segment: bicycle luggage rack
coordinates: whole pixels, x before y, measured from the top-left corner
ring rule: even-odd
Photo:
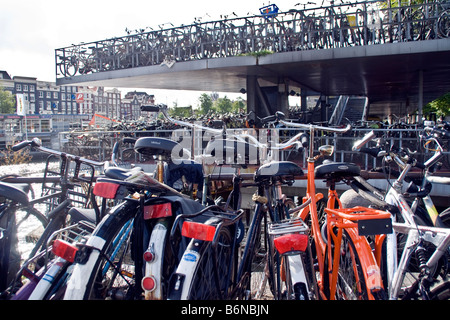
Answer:
[[[49,253],[52,249],[52,243],[56,238],[72,244],[85,243],[92,233],[96,226],[86,221],[81,221],[77,223],[65,228],[58,230],[51,234],[43,249],[25,262],[17,275],[22,275],[29,279],[35,279],[40,280],[50,266],[49,265]],[[41,259],[45,261],[41,268],[36,269]],[[34,264],[34,268],[29,268]]]
[[[353,223],[357,224],[358,228],[358,234],[361,236],[367,236],[385,234],[389,234],[393,232],[392,221],[388,212],[383,211],[371,208],[358,206],[353,208],[333,209],[325,208],[325,211],[329,214],[331,213],[334,221],[339,222],[339,220],[345,219]]]
[[[296,254],[300,251],[304,252],[308,245],[308,240],[309,228],[301,218],[293,218],[295,219],[284,220],[280,222],[274,223],[270,223],[268,226],[268,232],[272,243],[274,243],[276,248],[280,254]],[[277,245],[277,238],[281,241],[283,241],[283,244]]]

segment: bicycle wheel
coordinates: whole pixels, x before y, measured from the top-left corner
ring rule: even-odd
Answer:
[[[133,224],[133,220],[129,220],[122,228],[117,228],[112,241],[107,245],[97,262],[94,271],[91,275],[91,279],[87,286],[86,299],[91,300],[103,299],[124,300],[128,300],[133,299],[134,295],[135,283],[134,275],[135,271],[131,250],[131,239]]]
[[[132,243],[131,243],[134,218],[138,211],[138,203],[131,201],[125,201],[112,209],[110,214],[99,224],[92,235],[88,240],[85,246],[81,247],[78,254],[79,260],[75,261],[73,272],[68,284],[64,299],[69,300],[110,299],[133,299],[137,296],[136,292],[142,293],[136,284],[139,283],[140,279],[136,279],[133,261],[138,255],[137,251],[132,257]]]
[[[250,284],[250,299],[273,299],[272,286],[272,279],[270,271],[272,260],[269,259],[269,254],[267,232],[267,219],[264,220],[259,229],[262,232],[256,232],[256,238],[253,257],[251,265]],[[239,298],[248,298],[242,294]],[[245,241],[242,242],[245,246]]]
[[[450,10],[444,10],[440,15],[437,22],[438,28],[438,33],[441,38],[446,38],[450,36]]]
[[[234,263],[230,263],[230,259],[232,259],[232,248],[233,240],[229,228],[222,228],[219,232],[216,251],[217,255],[214,255],[213,250],[214,250],[211,243],[204,243],[206,246],[201,253],[200,259],[197,265],[189,291],[187,300],[215,300],[221,297],[226,298],[229,291],[229,279],[228,275],[233,275],[234,271]],[[217,268],[218,279],[215,279],[215,268]]]
[[[368,291],[364,278],[364,273],[359,254],[355,247],[355,244],[345,229],[343,232],[340,252],[338,278],[336,292],[336,298],[340,300],[366,300],[369,298]]]

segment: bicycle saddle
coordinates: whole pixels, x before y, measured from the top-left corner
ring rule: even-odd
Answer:
[[[87,208],[83,208],[73,207],[68,211],[68,213],[71,217],[73,222],[87,221],[95,224],[96,222],[96,214],[94,209]]]
[[[343,162],[327,162],[320,165],[315,168],[315,178],[334,179],[339,179],[344,177],[353,176],[360,176],[360,167],[355,164],[351,163]]]
[[[148,156],[161,155],[165,159],[170,159],[173,150],[176,146],[180,146],[181,151],[181,146],[176,142],[172,140],[164,138],[154,137],[142,137],[144,138],[139,138],[136,142],[134,146],[135,151],[141,154]]]
[[[286,179],[284,180],[292,179],[295,177],[300,177],[304,175],[304,173],[301,167],[294,163],[289,161],[273,161],[263,165],[257,169],[255,173],[254,180],[258,182],[259,181],[272,179],[277,180]]]
[[[104,172],[105,176],[112,179],[120,180],[124,180],[129,177],[135,173],[139,171],[143,171],[144,170],[140,167],[135,167],[131,169],[127,169],[118,167],[108,167]]]
[[[27,195],[25,192],[18,188],[10,184],[2,182],[0,182],[0,195],[5,195],[5,197],[10,199],[17,203],[28,204],[29,200]]]

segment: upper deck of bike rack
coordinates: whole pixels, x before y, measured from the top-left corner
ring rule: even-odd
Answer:
[[[450,31],[446,29],[450,15],[447,5],[437,1],[424,4],[381,9],[375,2],[365,2],[291,10],[253,16],[200,23],[127,35],[120,37],[72,46],[55,50],[57,85],[80,84],[113,87],[239,92],[248,88],[248,77],[254,77],[275,85],[282,83],[328,95],[365,95],[373,102],[405,102],[414,106],[420,98],[426,103],[449,91],[450,85],[450,37]]]

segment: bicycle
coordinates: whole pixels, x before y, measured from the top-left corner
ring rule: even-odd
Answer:
[[[299,213],[301,219],[310,223],[313,241],[313,249],[316,256],[318,267],[318,290],[321,299],[381,299],[385,296],[379,264],[376,258],[381,249],[380,244],[386,233],[391,232],[391,221],[389,212],[359,206],[349,209],[343,208],[334,186],[336,182],[344,179],[349,176],[359,175],[359,167],[346,163],[326,163],[315,168],[315,161],[325,156],[331,155],[333,151],[333,146],[323,146],[319,148],[320,155],[314,156],[314,139],[316,131],[343,133],[350,130],[350,126],[343,128],[335,128],[289,122],[282,120],[282,124],[297,128],[308,129],[310,135],[307,178],[307,190],[304,200],[311,200],[309,205]],[[323,214],[319,208],[323,194],[316,194],[315,183],[315,178],[325,178],[328,183],[328,201]],[[374,255],[367,239],[367,235],[375,235],[376,255]]]
[[[393,150],[386,152],[379,147],[360,149],[374,156],[382,156],[388,161],[394,161],[402,170],[398,177],[391,185],[383,199],[373,199],[370,188],[361,187],[357,189],[359,195],[378,206],[383,205],[392,212],[394,234],[387,236],[386,253],[383,257],[383,264],[385,264],[386,280],[390,299],[450,299],[450,284],[446,279],[448,264],[450,237],[450,217],[447,209],[439,216],[429,195],[431,189],[430,181],[450,184],[450,178],[435,178],[429,175],[442,157],[442,149],[434,134],[439,134],[439,129],[426,129],[423,138],[425,144],[436,143],[433,156],[423,163],[416,160],[411,152],[406,153]],[[420,186],[416,187],[411,183],[405,193],[400,189],[412,167],[420,168],[424,173]],[[444,282],[433,288],[440,274]],[[373,132],[366,136],[366,142],[375,137]],[[407,198],[414,198],[413,204],[409,204]],[[424,210],[419,205],[420,199],[424,204]]]
[[[242,215],[238,200],[233,202],[238,204],[229,211],[220,211],[216,213],[200,213],[193,215],[180,215],[170,235],[181,233],[187,243],[187,247],[170,282],[169,299],[246,299],[260,297],[265,289],[265,273],[269,274],[268,278],[271,291],[276,299],[296,298],[311,299],[315,297],[315,283],[312,271],[312,259],[309,244],[281,249],[278,245],[276,252],[270,239],[277,244],[292,240],[290,232],[294,231],[304,239],[307,228],[301,221],[288,221],[294,224],[295,231],[285,224],[293,212],[302,209],[304,205],[290,210],[292,200],[287,199],[281,192],[281,185],[292,183],[293,179],[303,175],[302,169],[291,161],[272,161],[256,169],[253,183],[240,184],[242,177],[235,174],[232,192],[227,202],[234,196],[240,197],[241,187],[256,186],[257,191],[254,196],[255,208],[248,229],[244,237],[241,223]],[[252,148],[264,146],[241,141],[242,147],[236,147],[236,141],[227,143],[231,149],[244,151],[247,155],[252,154]],[[303,135],[298,135],[284,144],[274,143],[275,150],[294,146]],[[226,140],[214,140],[212,150],[227,146]],[[252,157],[235,154],[234,158],[245,159],[240,165],[251,164]],[[293,277],[286,280],[281,269],[287,270]],[[258,274],[264,275],[260,281],[254,279]],[[235,249],[238,245],[243,248],[241,253]],[[237,164],[232,160],[224,163]],[[219,157],[217,161],[224,162]],[[291,278],[295,282],[288,282]]]
[[[68,284],[64,299],[156,299],[165,299],[168,278],[177,255],[176,250],[167,244],[168,231],[177,215],[184,213],[191,213],[204,208],[200,203],[179,192],[168,184],[173,184],[177,171],[182,175],[190,171],[195,181],[199,168],[192,162],[179,166],[171,167],[172,154],[182,149],[178,143],[164,138],[154,137],[146,137],[136,140],[134,150],[146,158],[157,156],[157,165],[153,176],[140,171],[134,172],[125,180],[98,178],[96,185],[104,191],[103,197],[115,198],[121,196],[122,202],[112,208],[109,215],[97,226],[85,245],[80,245],[78,252],[80,259],[75,259],[74,270]]]
[[[44,265],[38,253],[45,248],[48,239],[52,233],[59,229],[67,223],[76,223],[76,219],[72,217],[72,222],[66,221],[72,207],[81,206],[87,206],[91,201],[91,187],[94,180],[95,168],[104,164],[42,147],[39,139],[35,138],[31,141],[24,141],[12,147],[16,151],[29,146],[36,150],[49,154],[43,177],[14,177],[7,179],[0,183],[4,201],[1,206],[1,216],[6,222],[6,228],[1,231],[5,238],[1,241],[2,247],[1,253],[2,283],[2,291],[4,296],[9,297],[15,294],[18,288],[23,286],[21,276],[33,278],[35,273],[28,267],[32,265],[37,273]],[[17,239],[18,225],[31,217],[36,217],[39,223],[35,226],[41,226],[43,230],[29,254],[28,258],[22,266],[18,266],[14,271],[9,269],[9,258],[10,252],[15,246],[13,239]],[[41,183],[41,196],[34,199],[29,199],[27,194],[15,187],[19,182],[28,184]],[[95,222],[96,214],[96,209],[92,209],[88,214],[81,213],[77,219]],[[60,166],[59,171],[52,171],[50,163],[56,158],[60,160]],[[48,206],[44,213],[37,209],[39,205]],[[15,223],[21,212],[25,214],[18,224]],[[14,275],[12,279],[6,280],[8,276]],[[71,168],[71,163],[75,163],[75,168]]]

